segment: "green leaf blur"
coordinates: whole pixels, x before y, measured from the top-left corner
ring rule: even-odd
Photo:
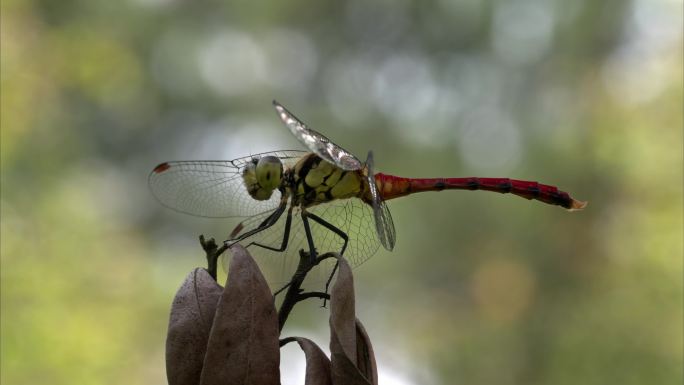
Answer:
[[[3,384],[165,384],[164,345],[171,299],[189,270],[205,264],[197,235],[225,238],[237,221],[194,218],[163,209],[148,193],[146,176],[159,161],[189,159],[229,159],[269,150],[302,148],[272,112],[271,100],[276,98],[311,126],[361,158],[372,148],[377,171],[404,176],[490,176],[535,180],[555,186],[590,204],[584,211],[571,213],[533,201],[485,192],[426,193],[389,202],[398,231],[395,252],[381,251],[355,271],[357,311],[374,343],[382,384],[671,384],[683,382],[682,213],[682,3],[674,0],[636,0],[630,1],[474,0],[423,2],[409,0],[249,2],[163,0],[97,1],[3,0],[0,7],[1,87],[1,299],[0,380]],[[291,318],[298,329],[326,333],[328,311],[313,303]],[[283,367],[283,384],[303,382],[290,367]]]

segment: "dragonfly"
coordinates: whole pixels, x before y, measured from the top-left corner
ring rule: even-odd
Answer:
[[[456,178],[407,178],[375,172],[372,151],[368,152],[365,162],[305,124],[274,99],[273,104],[280,120],[308,151],[286,150],[261,153],[230,160],[171,161],[158,164],[149,175],[148,182],[153,195],[163,205],[176,211],[197,216],[219,218],[243,218],[223,243],[228,246],[238,243],[258,250],[257,256],[278,272],[294,271],[302,250],[315,259],[320,251],[338,251],[355,268],[375,254],[381,245],[390,252],[396,244],[396,230],[386,201],[420,192],[450,190],[480,190],[511,194],[572,210],[581,210],[587,205],[554,186],[528,181],[505,178],[464,177]]]

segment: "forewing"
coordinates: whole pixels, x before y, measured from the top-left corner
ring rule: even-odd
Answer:
[[[197,216],[210,217],[241,217],[253,215],[274,209],[279,205],[280,195],[276,190],[269,200],[259,201],[252,198],[247,191],[242,178],[242,170],[247,163],[264,156],[277,156],[287,166],[292,164],[307,152],[301,151],[279,151],[259,154],[228,161],[173,161],[160,164],[149,175],[148,182],[151,190],[156,199],[163,205],[177,211]]]
[[[278,115],[285,125],[289,128],[293,135],[311,151],[323,159],[345,170],[357,170],[362,167],[362,163],[353,155],[339,146],[331,142],[328,138],[317,132],[309,128],[295,116],[280,104],[274,100],[273,103]]]

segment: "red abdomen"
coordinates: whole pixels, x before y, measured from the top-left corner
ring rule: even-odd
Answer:
[[[578,201],[565,192],[560,191],[557,187],[538,183],[538,182],[518,180],[506,178],[480,178],[476,177],[456,178],[406,178],[379,173],[374,176],[380,194],[384,200],[391,199],[419,192],[428,191],[455,190],[483,190],[504,193],[510,193],[528,199],[532,199],[553,205],[558,205],[570,210],[580,210],[586,206],[587,202]]]

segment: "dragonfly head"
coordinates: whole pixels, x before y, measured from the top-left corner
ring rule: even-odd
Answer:
[[[279,158],[272,156],[265,156],[258,159],[254,159],[246,165],[243,171],[243,179],[249,193],[254,199],[261,200],[268,200],[271,196],[274,190],[281,186],[283,171],[283,165]]]

